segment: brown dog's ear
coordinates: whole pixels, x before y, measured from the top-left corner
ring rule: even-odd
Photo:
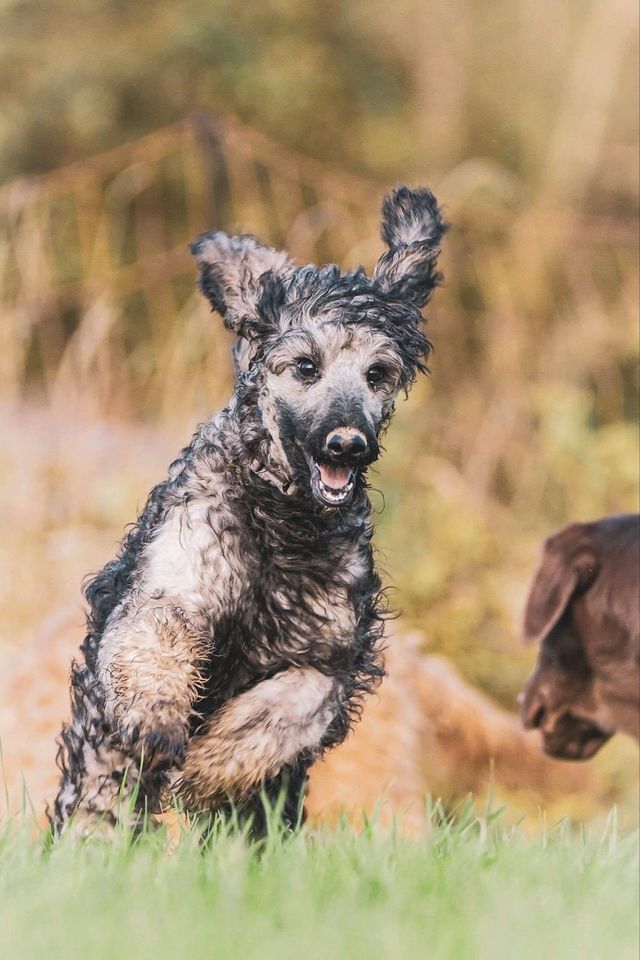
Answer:
[[[588,539],[582,524],[574,524],[548,539],[544,544],[542,558],[530,589],[525,609],[522,633],[525,644],[541,643],[559,621],[577,591],[588,589],[597,575],[598,563],[593,546]]]
[[[255,338],[273,319],[273,304],[278,298],[283,281],[296,267],[285,253],[260,243],[255,237],[248,235],[230,236],[223,232],[218,231],[202,234],[190,247],[200,270],[200,288],[215,310],[221,314],[226,327],[240,337]]]
[[[385,197],[382,206],[381,237],[390,249],[380,259],[374,270],[374,277],[383,289],[400,299],[411,302],[420,308],[426,304],[442,277],[436,268],[442,238],[447,228],[434,194],[424,188],[412,190],[407,187],[401,187]]]

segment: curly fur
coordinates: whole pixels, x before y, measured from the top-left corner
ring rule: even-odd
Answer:
[[[434,267],[444,226],[432,193],[401,188],[383,205],[383,236],[390,246],[371,279],[361,270],[343,276],[336,266],[297,268],[287,256],[248,236],[230,237],[217,231],[200,237],[193,246],[204,294],[236,335],[237,384],[228,407],[202,426],[169,469],[168,478],[153,489],[141,516],[125,538],[118,556],[87,584],[88,628],[80,662],[72,666],[72,721],[62,732],[59,755],[62,780],[52,818],[58,831],[73,817],[84,827],[159,810],[168,789],[180,795],[189,810],[211,812],[231,802],[256,814],[260,793],[286,792],[283,816],[292,823],[300,808],[308,765],[327,748],[343,740],[360,711],[362,700],[382,678],[381,640],[383,607],[372,552],[366,468],[379,454],[379,438],[388,425],[398,390],[407,389],[424,366],[429,348],[419,311],[437,281]],[[359,441],[335,452],[328,439],[340,432]],[[303,374],[301,360],[313,367],[313,375]],[[337,491],[322,479],[337,477]]]

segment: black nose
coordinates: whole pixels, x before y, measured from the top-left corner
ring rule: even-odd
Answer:
[[[358,431],[351,428],[339,428],[329,433],[326,440],[326,447],[334,456],[339,457],[356,456],[364,454],[367,449],[367,441],[365,436]]]

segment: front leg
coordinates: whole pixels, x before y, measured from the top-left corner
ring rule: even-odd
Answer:
[[[275,777],[259,785],[240,801],[226,803],[216,808],[215,812],[230,820],[238,823],[243,829],[247,828],[252,839],[259,840],[268,835],[271,811],[277,810],[279,822],[285,829],[293,830],[302,825],[305,819],[304,803],[308,784],[308,771],[315,758],[301,753],[293,764],[283,767]]]
[[[125,608],[106,629],[101,641],[98,656],[98,673],[105,695],[105,714],[125,749],[138,758],[142,755],[145,767],[174,766],[181,762],[185,753],[193,704],[202,683],[202,674],[209,645],[183,610],[176,606],[135,609]]]
[[[211,718],[203,730],[190,740],[181,776],[175,786],[189,808],[198,811],[214,810],[228,800],[240,803],[261,785],[273,780],[284,767],[294,765],[302,753],[311,758],[319,753],[327,730],[339,710],[343,698],[339,684],[314,668],[291,667],[258,684],[227,703]]]

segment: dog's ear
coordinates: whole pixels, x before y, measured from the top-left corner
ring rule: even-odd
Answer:
[[[583,591],[589,588],[597,576],[599,565],[595,549],[587,537],[582,524],[573,524],[548,539],[543,546],[542,557],[531,586],[525,608],[522,631],[525,644],[541,643],[556,625],[578,591]]]
[[[222,317],[226,327],[238,336],[253,339],[273,328],[275,317],[274,307],[283,299],[283,280],[296,268],[285,253],[262,244],[252,235],[230,236],[222,231],[204,233],[190,247],[200,271],[200,288],[213,307]]]
[[[381,235],[389,250],[379,260],[373,275],[382,288],[403,300],[409,301],[420,308],[426,304],[442,276],[436,269],[442,238],[447,229],[435,196],[426,188],[412,190],[407,187],[399,187],[383,200]]]

